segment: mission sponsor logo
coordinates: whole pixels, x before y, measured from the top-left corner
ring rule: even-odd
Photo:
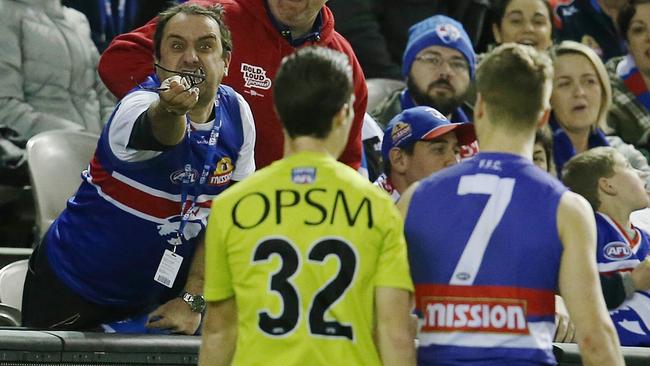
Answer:
[[[270,79],[266,76],[266,72],[262,67],[242,63],[240,70],[242,72],[244,81],[244,87],[253,88],[257,88],[261,89],[266,90],[270,89],[272,83]]]
[[[221,186],[227,184],[231,181],[234,169],[234,166],[231,159],[228,157],[223,157],[216,165],[213,175],[209,177],[208,185],[215,186]]]
[[[611,242],[603,247],[603,254],[606,259],[614,261],[624,260],[630,258],[633,253],[631,249],[627,243],[619,241]]]
[[[298,167],[292,169],[291,174],[292,182],[296,184],[309,184],[313,183],[316,179],[316,167]]]
[[[526,306],[526,301],[522,300],[490,298],[480,298],[426,297],[422,299],[423,304],[424,324],[421,331],[428,332],[449,332],[454,331],[529,334],[528,330]]]

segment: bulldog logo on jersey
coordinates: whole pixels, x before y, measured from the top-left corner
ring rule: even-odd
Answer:
[[[228,157],[223,157],[216,165],[215,170],[213,174],[209,179],[208,184],[212,186],[221,186],[227,184],[231,181],[234,169],[234,166],[231,159]]]
[[[624,242],[617,241],[615,242],[611,242],[603,247],[603,254],[606,259],[614,261],[618,261],[627,259],[631,257],[633,253],[631,249],[628,244]]]
[[[178,231],[180,227],[181,215],[176,215],[167,218],[165,222],[158,225],[157,227],[159,235],[165,239],[170,244],[174,246],[182,244],[181,240],[178,236]],[[204,209],[197,207],[194,211],[184,228],[183,235],[186,240],[190,240],[198,236],[203,228],[205,227],[205,221],[196,216],[207,216],[207,214],[199,215],[200,211],[207,211]]]
[[[446,23],[438,26],[435,30],[437,35],[443,42],[448,43],[455,42],[461,37],[461,33],[459,29],[452,24]]]
[[[391,138],[393,142],[393,146],[397,146],[404,140],[408,138],[412,135],[412,129],[410,124],[403,122],[399,121],[394,126],[391,134]]]

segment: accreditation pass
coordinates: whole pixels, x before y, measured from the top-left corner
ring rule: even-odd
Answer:
[[[172,288],[173,285],[183,260],[183,257],[167,249],[166,249],[163,255],[157,270],[154,277],[155,281],[164,285],[169,288]]]

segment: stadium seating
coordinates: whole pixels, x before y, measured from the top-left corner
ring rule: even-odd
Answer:
[[[379,103],[385,98],[390,95],[396,90],[405,88],[406,84],[402,81],[398,80],[382,78],[371,78],[366,80],[366,84],[368,89],[368,98],[367,111],[369,112],[376,108]]]
[[[0,303],[0,327],[15,327],[20,326],[21,322],[21,315],[20,311],[8,305]]]
[[[92,133],[62,130],[43,132],[31,138],[27,144],[27,156],[36,209],[37,240],[41,239],[54,220],[65,207],[67,200],[74,194],[80,183],[80,172],[86,167],[93,154],[99,137]]]
[[[18,310],[21,310],[22,304],[22,299],[23,287],[28,265],[28,259],[18,261],[14,262],[0,269],[0,303],[10,306]]]

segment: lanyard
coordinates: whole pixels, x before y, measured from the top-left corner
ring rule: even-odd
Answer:
[[[215,118],[207,146],[207,150],[201,174],[197,184],[196,176],[192,181],[192,166],[191,162],[192,158],[191,141],[191,124],[189,119],[186,115],[186,135],[185,142],[187,155],[189,160],[184,166],[184,173],[181,185],[181,219],[177,235],[178,238],[177,245],[173,245],[174,253],[176,250],[176,246],[182,244],[184,236],[183,231],[190,217],[192,211],[196,205],[196,201],[203,189],[212,168],[217,152],[216,146],[219,138],[220,130],[222,126],[221,110],[218,99],[215,103]],[[193,196],[188,209],[188,192],[192,189]]]

